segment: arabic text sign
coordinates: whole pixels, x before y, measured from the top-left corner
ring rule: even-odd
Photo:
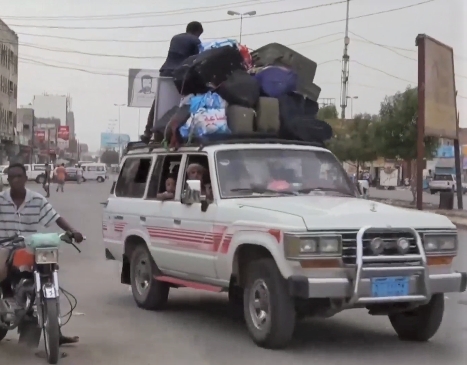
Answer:
[[[427,36],[422,36],[421,40],[425,45],[425,135],[442,138],[457,139],[457,119],[456,100],[453,49]]]

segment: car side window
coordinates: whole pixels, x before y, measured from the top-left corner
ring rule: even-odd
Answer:
[[[183,191],[186,185],[186,181],[190,179],[197,180],[201,180],[201,194],[206,196],[208,200],[213,200],[213,194],[211,184],[210,172],[208,156],[204,154],[188,154],[186,161],[185,172],[183,176]]]
[[[166,192],[169,185],[167,183],[168,179],[172,179],[175,185],[176,182],[182,157],[182,154],[170,154],[168,155],[160,155],[158,156],[152,172],[151,179],[149,185],[147,196],[148,199],[157,199],[158,194]],[[175,192],[173,190],[173,195]]]
[[[152,162],[152,158],[132,157],[126,159],[120,173],[115,189],[115,195],[118,197],[143,198]]]

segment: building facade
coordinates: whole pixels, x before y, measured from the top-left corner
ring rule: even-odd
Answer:
[[[16,154],[14,150],[16,143],[17,101],[18,91],[18,35],[12,30],[0,19],[0,31],[2,36],[0,38],[0,163],[6,163],[10,154]]]

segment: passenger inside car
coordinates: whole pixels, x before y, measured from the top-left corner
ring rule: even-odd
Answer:
[[[157,199],[162,201],[174,199],[176,186],[176,176],[172,175],[169,175],[165,182],[165,191],[162,193],[157,194]]]

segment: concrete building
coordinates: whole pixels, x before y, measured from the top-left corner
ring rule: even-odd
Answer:
[[[18,152],[13,150],[16,143],[17,100],[18,90],[18,35],[12,30],[0,19],[0,31],[1,35],[0,40],[0,163],[6,163],[9,156]]]

